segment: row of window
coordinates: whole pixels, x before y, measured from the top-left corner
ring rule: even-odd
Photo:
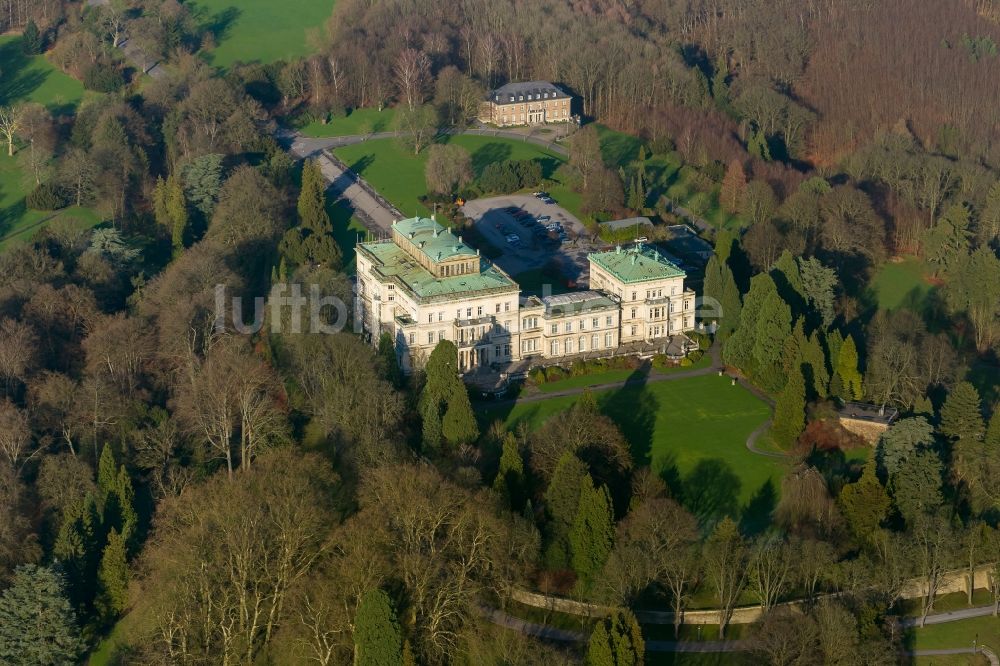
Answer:
[[[513,122],[517,122],[519,119],[522,123],[526,121],[526,115],[522,112],[518,118],[518,114],[506,115],[502,115],[502,123]],[[568,116],[568,109],[557,109],[548,112],[547,116],[553,118],[564,118]],[[541,113],[540,111],[536,113]]]
[[[579,336],[576,340],[568,338],[561,342],[556,340],[550,341],[550,356],[559,356],[562,348],[562,354],[567,355],[575,353],[582,353],[588,351],[587,345],[588,341],[586,336]],[[590,337],[590,351],[601,349],[599,335],[595,334]],[[613,334],[609,332],[604,335],[604,348],[611,348],[614,343],[614,338]]]
[[[540,94],[536,94],[528,93],[527,95],[523,94],[516,95],[517,101],[524,101],[526,97],[528,100],[537,99],[547,99],[551,96],[549,92],[544,92]],[[510,94],[508,101],[513,103],[515,100],[515,95]],[[552,99],[557,98],[558,94],[552,91],[551,95]],[[501,97],[497,94],[495,97],[495,101],[499,102]]]
[[[573,330],[573,326],[574,322],[570,321],[564,322],[564,333],[571,333]],[[591,321],[591,328],[596,329],[600,328],[600,317],[594,317]],[[554,322],[551,326],[551,334],[559,334],[559,324]],[[605,325],[609,327],[613,326],[613,317],[609,315],[605,319]],[[579,330],[586,330],[586,320],[579,320]],[[537,318],[533,318],[537,323]],[[525,322],[529,321],[526,317]]]

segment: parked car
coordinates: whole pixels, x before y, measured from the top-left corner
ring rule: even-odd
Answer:
[[[534,192],[533,195],[534,196],[541,199],[547,198],[549,196],[547,192],[541,191],[537,191],[539,192]]]
[[[506,237],[506,241],[510,244],[515,244],[519,242],[520,238],[517,234],[510,234]]]
[[[536,219],[540,222],[546,222],[550,220],[551,220],[551,216],[547,215],[541,215],[543,216],[538,216]]]
[[[542,202],[548,204],[556,204],[555,200],[550,197],[546,196],[541,198]]]

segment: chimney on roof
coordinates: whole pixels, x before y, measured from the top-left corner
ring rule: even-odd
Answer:
[[[414,236],[414,232],[410,231],[412,232],[409,232],[408,237],[411,239],[413,239],[415,235]]]

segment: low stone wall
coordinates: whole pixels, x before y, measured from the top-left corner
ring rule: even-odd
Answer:
[[[612,611],[612,607],[543,594],[515,588],[510,595],[513,600],[532,607],[590,618],[604,617]],[[944,573],[938,586],[937,595],[968,591],[969,575],[967,570],[957,570]],[[720,611],[716,609],[702,610],[688,610],[683,613],[682,623],[693,625],[719,624]],[[730,622],[734,624],[749,624],[760,618],[764,610],[760,605],[735,607]],[[637,611],[636,616],[643,624],[674,624],[674,613],[669,611]],[[973,589],[990,589],[993,565],[982,565],[974,569],[973,579]],[[926,590],[926,582],[920,579],[913,579],[903,587],[900,596],[903,600],[922,597]],[[789,601],[776,605],[798,611],[805,602],[801,601]]]

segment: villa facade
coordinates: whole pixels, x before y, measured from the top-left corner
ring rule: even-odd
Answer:
[[[374,344],[385,331],[392,335],[401,367],[406,373],[422,366],[438,342],[449,339],[458,347],[460,369],[465,373],[482,367],[500,367],[523,360],[612,355],[629,343],[664,341],[695,328],[694,292],[684,287],[685,273],[650,246],[637,245],[589,255],[591,281],[589,290],[549,296],[522,295],[520,286],[497,266],[483,258],[459,237],[430,218],[413,218],[394,222],[390,239],[357,244],[356,315]]]
[[[481,105],[479,121],[503,127],[522,125],[534,125],[555,122],[567,122],[573,119],[571,107],[571,96],[556,85],[543,81],[510,83],[491,92]]]

